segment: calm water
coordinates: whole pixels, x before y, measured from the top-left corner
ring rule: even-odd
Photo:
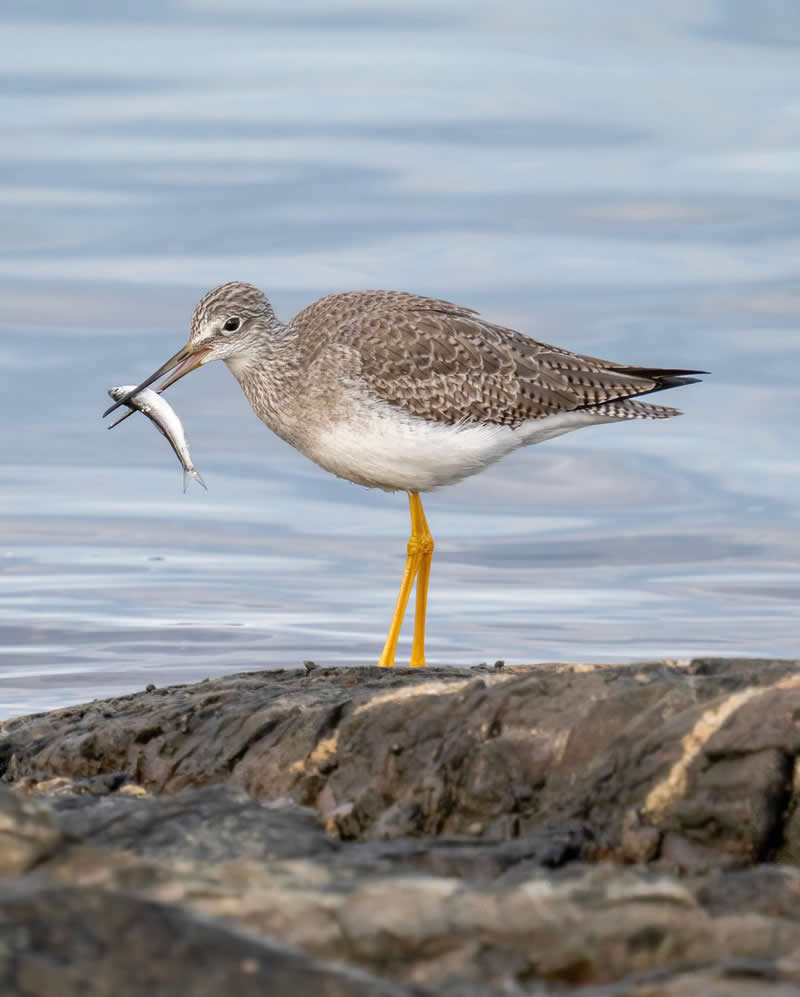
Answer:
[[[171,390],[210,490],[181,492],[180,471],[163,439],[139,416],[108,434],[100,419],[109,385],[141,380],[184,343],[193,305],[207,288],[234,277],[260,284],[285,319],[320,294],[354,287],[395,287],[452,298],[547,341],[637,364],[707,367],[714,377],[668,396],[687,413],[681,420],[592,428],[516,454],[477,478],[429,497],[425,505],[437,543],[429,616],[431,661],[628,660],[701,654],[796,655],[800,647],[799,415],[800,411],[800,6],[793,0],[691,0],[612,5],[456,0],[294,5],[257,0],[142,1],[134,11],[86,0],[68,5],[10,0],[0,18],[0,377],[0,716],[241,669],[376,660],[402,569],[407,528],[406,497],[371,492],[327,476],[260,426],[224,365],[205,368]]]

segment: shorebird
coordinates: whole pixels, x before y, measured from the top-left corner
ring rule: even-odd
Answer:
[[[209,361],[223,360],[239,382],[255,413],[272,431],[327,471],[362,486],[408,492],[411,524],[406,563],[390,627],[378,665],[391,668],[410,593],[416,580],[415,622],[410,667],[424,666],[427,594],[434,543],[419,494],[475,474],[518,447],[538,443],[585,426],[642,418],[661,419],[680,414],[679,410],[635,400],[640,396],[689,383],[704,371],[647,368],[606,361],[552,346],[480,318],[474,310],[441,300],[395,291],[357,291],[328,295],[305,308],[287,324],[279,321],[263,291],[245,282],[229,282],[209,291],[195,307],[188,343],[142,383],[106,410],[105,416],[159,378],[169,374],[160,391]]]

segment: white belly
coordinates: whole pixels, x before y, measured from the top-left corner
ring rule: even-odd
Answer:
[[[305,455],[330,472],[358,484],[390,491],[400,490],[424,492],[453,483],[478,472],[520,446],[536,443],[588,425],[618,420],[582,412],[567,413],[529,421],[516,428],[486,424],[444,425],[405,415],[387,406],[378,408],[365,408],[353,419],[316,428],[313,440],[306,440],[300,448]]]

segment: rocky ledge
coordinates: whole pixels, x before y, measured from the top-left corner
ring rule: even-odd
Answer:
[[[706,659],[620,667],[576,665],[410,671],[349,668],[250,673],[187,686],[165,688],[5,722],[0,731],[0,961],[0,993],[22,997],[233,995],[548,995],[667,997],[800,994],[800,661]]]

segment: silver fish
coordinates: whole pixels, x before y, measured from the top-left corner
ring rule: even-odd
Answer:
[[[163,397],[153,390],[146,387],[130,398],[126,404],[133,411],[138,410],[150,419],[168,441],[179,460],[183,469],[183,487],[185,493],[189,477],[194,478],[205,490],[207,487],[202,477],[193,464],[182,423],[174,410]],[[109,388],[108,393],[113,400],[117,401],[135,388],[135,384]],[[128,411],[123,417],[107,428],[113,428],[132,413]]]

